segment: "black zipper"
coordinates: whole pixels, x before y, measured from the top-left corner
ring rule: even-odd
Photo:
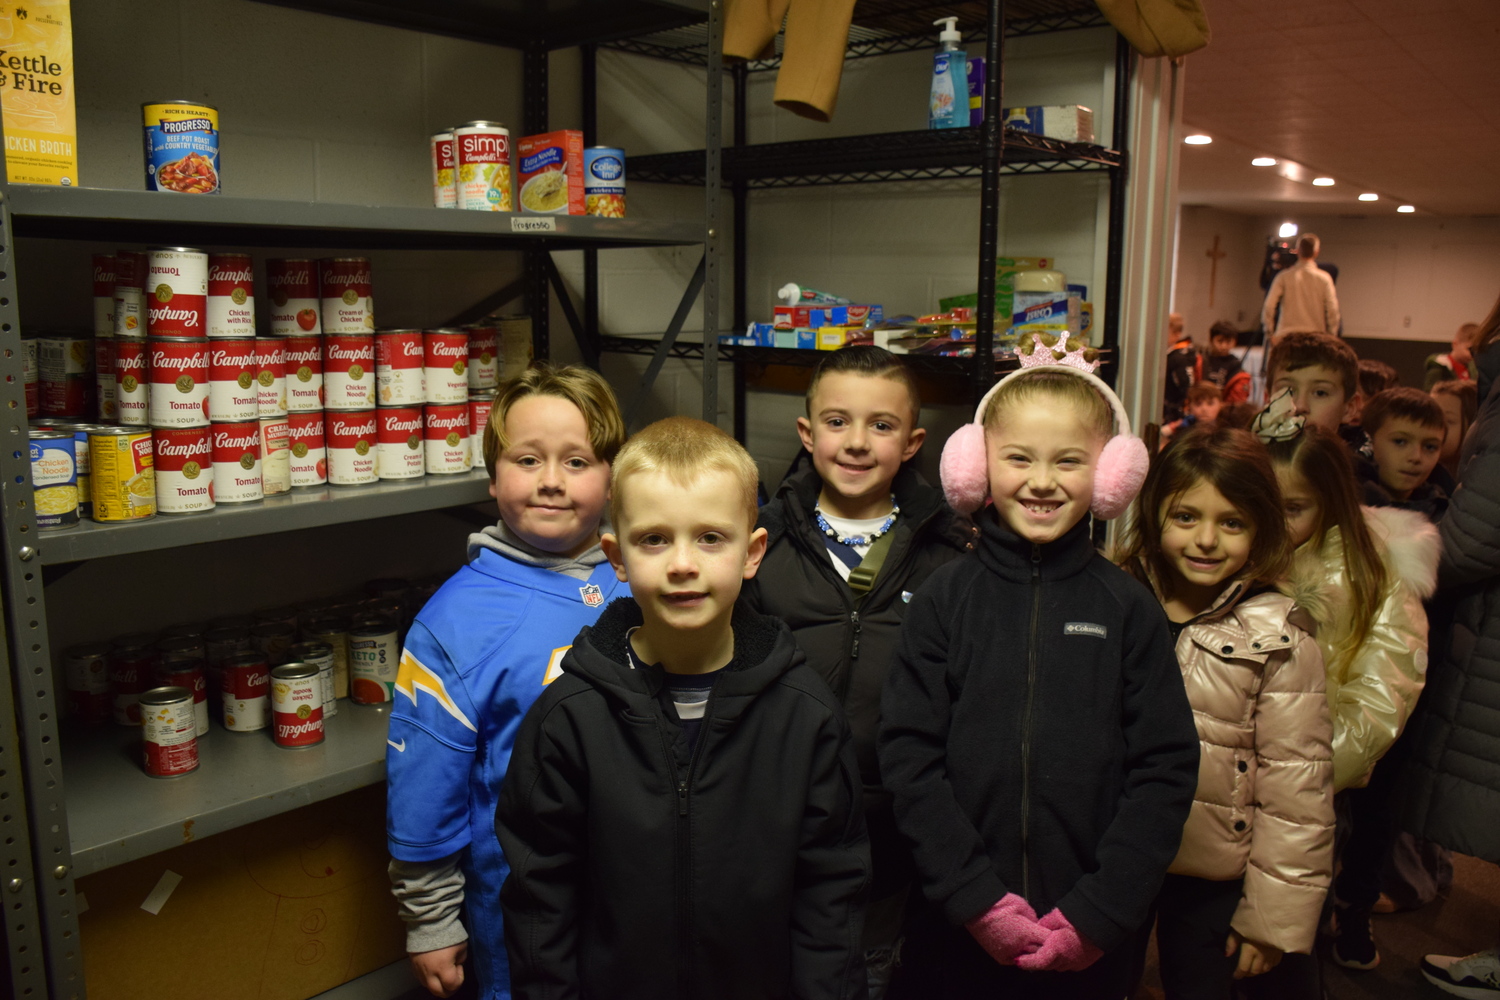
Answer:
[[[1041,585],[1040,566],[1041,557],[1039,545],[1033,544],[1031,559],[1031,578],[1032,596],[1028,650],[1027,689],[1021,748],[1022,770],[1021,836],[1022,898],[1030,899],[1029,884],[1029,762],[1034,700],[1034,691],[1036,680]]]
[[[659,723],[658,731],[671,779],[676,791],[678,814],[676,834],[674,887],[676,928],[678,940],[678,995],[684,998],[692,995],[693,911],[691,894],[689,890],[692,850],[690,814],[691,784],[708,737],[708,730],[712,721],[717,685],[710,692],[696,742],[690,755],[687,772],[684,776],[678,769],[675,753],[668,742],[664,728]]]

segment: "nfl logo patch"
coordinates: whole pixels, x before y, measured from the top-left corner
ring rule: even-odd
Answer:
[[[601,605],[604,600],[601,588],[595,584],[589,584],[579,588],[583,602],[590,607],[597,607]]]

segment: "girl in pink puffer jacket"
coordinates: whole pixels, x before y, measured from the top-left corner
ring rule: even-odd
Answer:
[[[1202,745],[1198,787],[1180,847],[1158,901],[1157,935],[1162,979],[1167,998],[1228,998],[1232,980],[1259,975],[1275,967],[1285,952],[1310,952],[1331,875],[1333,846],[1332,735],[1322,660],[1308,619],[1271,585],[1286,568],[1292,548],[1275,476],[1264,446],[1245,430],[1204,428],[1176,441],[1156,462],[1138,498],[1123,564],[1155,591],[1167,614]]]

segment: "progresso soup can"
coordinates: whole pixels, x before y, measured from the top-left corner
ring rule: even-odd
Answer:
[[[147,190],[202,194],[211,194],[220,192],[218,112],[214,107],[190,101],[166,101],[143,104],[143,115],[146,181]]]

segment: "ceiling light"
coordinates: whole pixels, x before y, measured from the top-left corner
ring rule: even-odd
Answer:
[[[1380,198],[1377,193],[1362,193],[1358,196],[1358,200],[1364,202],[1372,202],[1376,201]]]
[[[1276,158],[1270,157],[1262,156],[1252,159],[1251,163],[1255,166],[1274,166],[1277,162]]]
[[[1413,213],[1416,211],[1415,206],[1411,205],[1402,205],[1397,208],[1398,213]]]
[[[1326,187],[1335,185],[1335,180],[1330,177],[1318,177],[1313,179],[1312,184],[1315,186]]]
[[[1292,222],[1283,222],[1279,228],[1278,233],[1279,238],[1288,238],[1295,237],[1298,233],[1298,227],[1296,223]]]
[[[1209,144],[1213,141],[1210,136],[1202,134],[1193,134],[1185,137],[1183,141],[1187,144],[1194,145],[1205,145]]]

